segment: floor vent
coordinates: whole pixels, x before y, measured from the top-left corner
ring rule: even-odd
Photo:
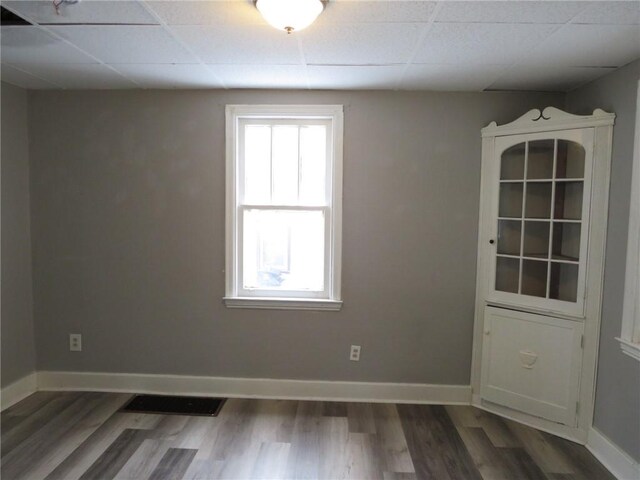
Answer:
[[[204,416],[217,416],[223,405],[226,399],[220,398],[194,397],[153,395],[136,395],[120,410],[126,412],[131,412],[155,414],[181,415]]]

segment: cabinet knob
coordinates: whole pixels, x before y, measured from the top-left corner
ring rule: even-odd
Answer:
[[[490,239],[489,242],[492,246],[495,242],[495,241],[494,239]]]

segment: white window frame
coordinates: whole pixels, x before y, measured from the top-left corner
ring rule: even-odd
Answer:
[[[630,206],[629,227],[626,268],[622,329],[621,336],[616,339],[620,341],[622,352],[640,361],[640,82],[639,80],[636,111],[634,149]]]
[[[226,286],[224,302],[228,308],[252,308],[267,309],[339,311],[341,307],[342,195],[343,110],[343,105],[226,105],[226,266],[225,270]],[[325,292],[304,294],[285,297],[278,292],[269,292],[260,296],[253,295],[239,286],[241,263],[239,241],[241,224],[239,196],[240,192],[241,166],[239,156],[241,152],[240,135],[240,124],[247,119],[259,119],[269,121],[300,121],[300,123],[318,121],[329,122],[328,141],[329,145],[327,187],[331,193],[328,197],[330,204],[326,207],[311,207],[325,212],[325,253]],[[282,206],[282,209],[295,210],[301,208],[296,206]]]

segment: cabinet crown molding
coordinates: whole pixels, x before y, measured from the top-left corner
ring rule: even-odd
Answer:
[[[591,115],[578,115],[572,114],[551,106],[541,109],[532,109],[514,121],[503,125],[499,125],[494,121],[482,129],[482,137],[491,137],[523,133],[542,132],[546,131],[561,130],[569,128],[581,128],[610,125],[614,125],[615,114],[606,112],[601,109],[595,109]]]

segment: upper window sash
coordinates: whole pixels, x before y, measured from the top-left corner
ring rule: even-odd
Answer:
[[[238,206],[249,203],[271,205],[331,206],[333,202],[332,194],[333,188],[333,167],[334,161],[333,154],[334,150],[333,119],[303,118],[278,118],[244,117],[238,119],[236,146],[237,190],[236,201]],[[324,155],[325,161],[325,179],[324,198],[320,201],[313,202],[301,200],[299,190],[297,201],[276,202],[271,194],[270,201],[257,202],[246,198],[246,159],[245,155],[246,137],[246,126],[267,126],[271,128],[281,126],[323,126],[326,130],[326,143]],[[272,175],[273,144],[271,143],[270,161],[269,168]],[[302,157],[298,151],[298,175],[300,171]],[[273,141],[273,130],[271,130],[271,142]],[[301,178],[298,178],[298,187],[300,187]]]

